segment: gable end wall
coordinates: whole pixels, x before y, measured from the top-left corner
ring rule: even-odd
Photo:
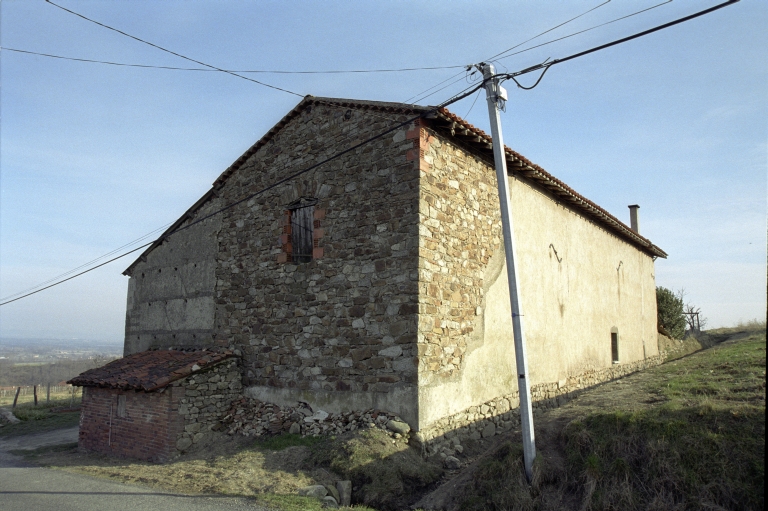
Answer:
[[[416,417],[416,354],[418,255],[418,174],[412,155],[414,144],[403,128],[226,211],[222,216],[216,274],[216,337],[233,340],[243,352],[245,393],[262,400],[293,406],[300,400],[329,411],[357,410],[371,408],[388,409],[415,423]],[[406,116],[319,104],[303,109],[232,173],[220,191],[222,203],[231,203],[406,120]],[[301,197],[318,199],[315,209],[316,258],[308,263],[296,264],[286,261],[285,207]]]

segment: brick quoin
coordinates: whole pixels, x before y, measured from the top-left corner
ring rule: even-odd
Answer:
[[[413,149],[406,152],[406,161],[416,161],[418,170],[425,172],[430,172],[431,165],[425,160],[425,156],[429,150],[431,144],[434,139],[425,128],[426,124],[421,118],[414,122],[415,127],[406,132],[406,139],[413,141]]]

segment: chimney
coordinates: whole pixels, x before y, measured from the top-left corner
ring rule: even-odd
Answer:
[[[638,211],[640,207],[639,205],[629,205],[630,213],[630,226],[632,230],[639,234],[639,226]]]

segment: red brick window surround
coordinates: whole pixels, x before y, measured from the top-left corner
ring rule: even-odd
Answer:
[[[320,225],[325,216],[325,210],[316,208],[318,200],[313,198],[302,197],[287,206],[283,213],[282,222],[282,232],[280,236],[281,253],[277,257],[277,263],[292,263],[299,264],[322,258],[324,249],[318,245],[324,234],[324,229]]]

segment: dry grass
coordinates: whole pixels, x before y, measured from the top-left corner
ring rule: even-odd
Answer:
[[[337,480],[349,479],[353,481],[353,501],[376,506],[380,509],[396,509],[416,491],[439,478],[441,470],[425,461],[402,440],[395,442],[384,431],[374,429],[360,431],[337,438],[305,438],[295,435],[284,435],[263,441],[256,441],[222,435],[208,439],[204,445],[198,444],[196,451],[165,464],[157,464],[77,452],[77,444],[22,452],[28,459],[44,466],[189,494],[223,494],[233,496],[253,497],[278,509],[319,509],[319,501],[296,496],[298,488],[314,484],[333,485]],[[371,509],[364,506],[354,508],[360,510]]]

